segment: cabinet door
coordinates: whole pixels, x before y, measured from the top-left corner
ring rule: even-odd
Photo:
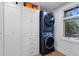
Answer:
[[[32,24],[32,28],[33,26],[32,33],[32,42],[35,43],[31,45],[35,48],[34,49],[33,51],[34,53],[32,54],[37,55],[39,54],[39,11],[37,10],[33,10],[33,17],[32,21],[33,19]]]
[[[20,46],[22,46],[21,41],[22,43],[21,38],[22,38],[21,35],[22,37],[21,32],[21,10],[19,9],[22,9],[17,6],[11,3],[5,3],[4,6],[4,55],[6,55],[10,56],[11,55],[12,56],[21,55],[21,51],[22,47]]]
[[[4,55],[3,54],[3,4],[4,3],[0,2],[0,56]]]
[[[32,34],[35,35],[39,35],[39,11],[37,10],[32,10],[33,14],[32,17],[33,15],[32,22]]]
[[[32,27],[31,26],[32,14],[30,9],[28,8],[23,8],[23,35],[31,35],[31,31]]]
[[[39,53],[39,47],[38,49],[39,45],[38,41],[39,43],[39,37],[36,36],[39,36],[39,12],[37,11],[35,11],[29,8],[23,8],[23,55],[35,55]]]
[[[23,41],[23,56],[30,56],[31,55],[30,52],[32,49],[30,49],[30,45],[31,47],[30,42],[31,37],[27,36],[27,37],[22,38],[26,40]]]
[[[31,55],[30,52],[31,49],[28,48],[31,46],[30,44],[32,33],[32,27],[33,29],[32,24],[32,17],[33,13],[32,15],[32,10],[28,8],[23,8],[23,55],[27,55],[25,56],[30,55]]]
[[[31,47],[30,45],[30,49],[33,49],[29,52],[31,52],[31,55],[39,55],[39,36],[37,35],[33,36],[32,37],[30,43]]]

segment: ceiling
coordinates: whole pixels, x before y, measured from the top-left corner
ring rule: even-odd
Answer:
[[[32,2],[35,4],[40,5],[41,9],[47,10],[51,10],[60,6],[68,2]]]

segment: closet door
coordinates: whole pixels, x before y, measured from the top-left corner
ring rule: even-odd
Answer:
[[[35,35],[39,35],[39,10],[32,10],[33,15],[32,18],[32,28],[33,26],[32,30],[32,34]]]
[[[20,7],[15,5],[16,4],[9,3],[5,3],[4,6],[4,55],[7,56],[11,56],[9,55],[14,56],[22,55],[21,51],[22,53],[22,43],[21,45],[22,41],[22,39],[21,41],[22,37],[21,33],[22,35],[21,30],[21,8]]]
[[[23,35],[27,35],[30,36],[31,34],[31,28],[32,30],[31,25],[32,14],[30,9],[25,7],[24,7],[22,12],[23,12],[22,16],[23,14]]]
[[[39,53],[39,12],[35,10],[33,10],[29,8],[24,7],[26,8],[23,9],[23,55],[27,56],[28,55],[38,55]]]
[[[4,3],[0,2],[0,56],[4,55],[3,54],[3,4]]]
[[[32,20],[32,39],[31,39],[33,44],[31,46],[33,47],[32,51],[34,56],[35,55],[39,55],[39,11],[37,10],[32,10],[33,15],[31,16],[33,17]]]
[[[32,11],[32,10],[28,8],[24,7],[23,10],[23,55],[28,56],[26,55],[31,55],[30,52],[31,51],[30,46],[31,46],[30,43],[32,36],[32,31],[31,31],[33,27],[32,26],[32,22],[31,24],[32,20],[32,14],[33,16]]]

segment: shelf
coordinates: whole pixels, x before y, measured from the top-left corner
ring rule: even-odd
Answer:
[[[79,14],[77,15],[71,16],[63,18],[65,20],[70,19],[79,18]]]
[[[40,10],[40,6],[38,5],[36,5],[30,2],[16,2],[17,5],[30,8],[36,10]]]

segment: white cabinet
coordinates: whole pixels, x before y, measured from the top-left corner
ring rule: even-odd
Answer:
[[[30,55],[29,51],[30,53],[29,49],[30,50],[29,48],[30,44],[29,44],[31,40],[31,28],[32,30],[31,23],[32,15],[31,14],[31,10],[27,8],[23,8],[23,12],[22,10],[23,14],[23,27],[22,25],[23,29],[23,55],[27,55],[25,56]]]
[[[23,15],[22,19],[23,17],[22,21],[23,19],[23,35],[31,35],[31,31],[32,27],[31,26],[32,14],[31,10],[27,8],[23,8],[23,12],[22,10],[23,14],[22,17]]]
[[[4,55],[3,54],[3,3],[0,2],[0,56]]]
[[[39,55],[39,11],[33,10],[33,16],[32,29],[32,42],[34,42],[34,44],[32,44],[34,48],[33,51],[34,56],[35,55]]]
[[[39,53],[39,11],[37,10],[33,10],[29,8],[24,8],[23,11],[23,55],[38,55]]]
[[[11,54],[11,56],[22,55],[21,51],[22,49],[22,39],[21,35],[22,37],[21,32],[21,17],[22,17],[21,13],[21,9],[19,8],[20,7],[13,4],[9,3],[11,4],[7,3],[4,3],[4,55],[6,55],[10,56]]]
[[[0,57],[1,55],[8,56],[20,56],[24,55],[22,56],[26,55],[24,56],[30,55],[28,56],[33,55],[38,55],[39,53],[39,11],[37,10],[33,10],[29,8],[27,8],[20,6],[15,5],[17,4],[11,3],[4,3],[4,6],[1,2],[0,5],[0,9],[1,7],[0,12]]]
[[[32,18],[33,16],[32,21],[32,34],[35,35],[39,35],[39,11],[37,10],[32,10],[33,14]]]

